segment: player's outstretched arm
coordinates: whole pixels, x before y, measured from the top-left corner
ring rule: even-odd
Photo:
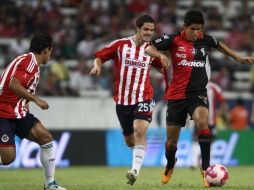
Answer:
[[[170,62],[168,58],[163,54],[158,51],[153,45],[149,45],[145,50],[145,51],[148,55],[152,57],[159,58],[161,62],[163,67],[168,68],[170,64]]]
[[[226,55],[231,57],[237,61],[243,64],[253,64],[254,62],[254,57],[250,56],[247,56],[243,57],[239,55],[231,49],[225,44],[221,42],[219,42],[219,46],[218,47],[219,51],[220,51]]]
[[[44,110],[49,108],[49,106],[47,102],[45,101],[40,99],[26,90],[21,84],[19,80],[14,77],[13,77],[10,82],[9,87],[9,89],[13,92],[18,96],[27,100],[32,101],[36,104],[42,109]]]
[[[94,65],[90,72],[90,75],[97,75],[97,76],[101,74],[102,62],[100,58],[95,58],[93,65],[94,63]]]

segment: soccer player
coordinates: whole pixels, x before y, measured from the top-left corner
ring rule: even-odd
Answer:
[[[133,185],[136,180],[142,165],[146,151],[146,131],[152,119],[152,112],[155,105],[153,98],[153,91],[149,79],[149,73],[152,65],[160,69],[164,68],[161,66],[167,66],[168,63],[163,55],[155,59],[145,54],[145,49],[148,45],[154,32],[154,19],[148,15],[141,15],[136,21],[136,34],[128,37],[116,40],[100,50],[96,52],[96,57],[94,61],[94,65],[91,71],[91,75],[95,74],[97,75],[101,74],[101,68],[103,63],[108,60],[113,59],[115,63],[114,67],[115,69],[114,99],[116,103],[116,112],[123,131],[123,133],[127,146],[133,148],[133,154],[132,169],[127,172],[126,177],[128,181],[127,184]],[[160,60],[164,60],[166,62],[161,62]]]
[[[50,35],[44,33],[40,33],[33,36],[32,40],[31,40],[29,53],[21,55],[14,59],[7,67],[4,71],[0,79],[0,165],[7,165],[11,163],[15,160],[16,154],[15,142],[14,138],[17,134],[21,139],[25,138],[40,145],[40,158],[44,172],[45,183],[44,190],[66,190],[66,189],[58,185],[54,179],[55,169],[55,157],[53,147],[53,140],[51,134],[35,116],[29,112],[29,108],[28,103],[31,101],[44,110],[50,108],[47,102],[34,95],[40,78],[40,65],[45,65],[50,59],[52,48],[52,39]]]
[[[191,10],[185,13],[183,30],[181,32],[169,35],[163,35],[153,40],[152,41],[152,45],[146,48],[146,52],[151,56],[156,57],[161,57],[159,51],[164,51],[169,50],[172,61],[173,76],[171,81],[165,92],[165,98],[168,102],[167,117],[166,116],[167,130],[167,140],[165,144],[165,155],[167,160],[167,164],[162,176],[161,182],[164,184],[169,183],[176,161],[175,155],[177,150],[177,144],[181,127],[185,126],[187,115],[188,113],[194,121],[198,132],[198,139],[201,151],[202,164],[201,165],[201,173],[203,177],[204,186],[209,187],[210,185],[205,177],[205,172],[210,164],[210,153],[211,133],[208,127],[208,103],[206,86],[210,75],[210,67],[208,59],[208,54],[213,47],[243,64],[252,64],[254,61],[254,57],[241,57],[223,43],[218,41],[211,36],[204,34],[202,30],[204,23],[204,18],[202,12],[195,10]]]

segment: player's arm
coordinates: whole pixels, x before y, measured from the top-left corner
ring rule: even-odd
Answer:
[[[224,54],[231,57],[237,61],[243,64],[253,64],[254,62],[254,57],[250,56],[247,56],[243,57],[237,54],[236,52],[231,49],[225,44],[221,42],[218,42],[218,50]]]
[[[95,58],[93,63],[93,67],[90,72],[90,75],[97,75],[97,76],[101,74],[102,66],[102,60],[101,59],[97,57],[98,58]]]
[[[12,78],[9,85],[9,89],[18,96],[27,100],[32,101],[36,104],[42,109],[45,110],[43,109],[48,109],[49,107],[48,103],[43,100],[40,99],[26,90],[22,85],[19,80],[14,77],[12,77]]]
[[[105,47],[95,53],[95,58],[93,63],[93,67],[90,72],[90,75],[92,75],[96,74],[97,76],[101,74],[102,67],[103,63],[109,60],[114,58],[116,56],[116,52],[121,43],[121,40],[115,40]]]
[[[157,50],[155,46],[151,44],[151,45],[148,46],[145,50],[145,51],[149,56],[160,59],[161,62],[163,67],[166,68],[170,65],[170,62],[168,58],[162,53]]]

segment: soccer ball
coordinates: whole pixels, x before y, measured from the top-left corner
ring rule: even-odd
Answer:
[[[214,164],[207,168],[206,173],[206,178],[212,187],[213,186],[223,186],[226,182],[228,179],[228,177],[229,175],[227,170],[226,167],[220,164]]]

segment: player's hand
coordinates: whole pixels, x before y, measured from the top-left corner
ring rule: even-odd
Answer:
[[[102,70],[100,66],[95,66],[91,69],[90,74],[91,75],[97,75],[97,76],[101,74],[101,70]]]
[[[247,57],[241,57],[239,61],[240,63],[245,64],[253,64],[254,62],[254,57],[250,56],[245,56]]]
[[[37,105],[43,110],[47,110],[49,107],[48,103],[45,101],[38,98],[38,99],[35,100],[37,101],[34,101],[36,105]]]
[[[163,67],[166,68],[168,68],[170,64],[170,62],[168,58],[163,54],[162,55],[161,53],[159,57]]]

